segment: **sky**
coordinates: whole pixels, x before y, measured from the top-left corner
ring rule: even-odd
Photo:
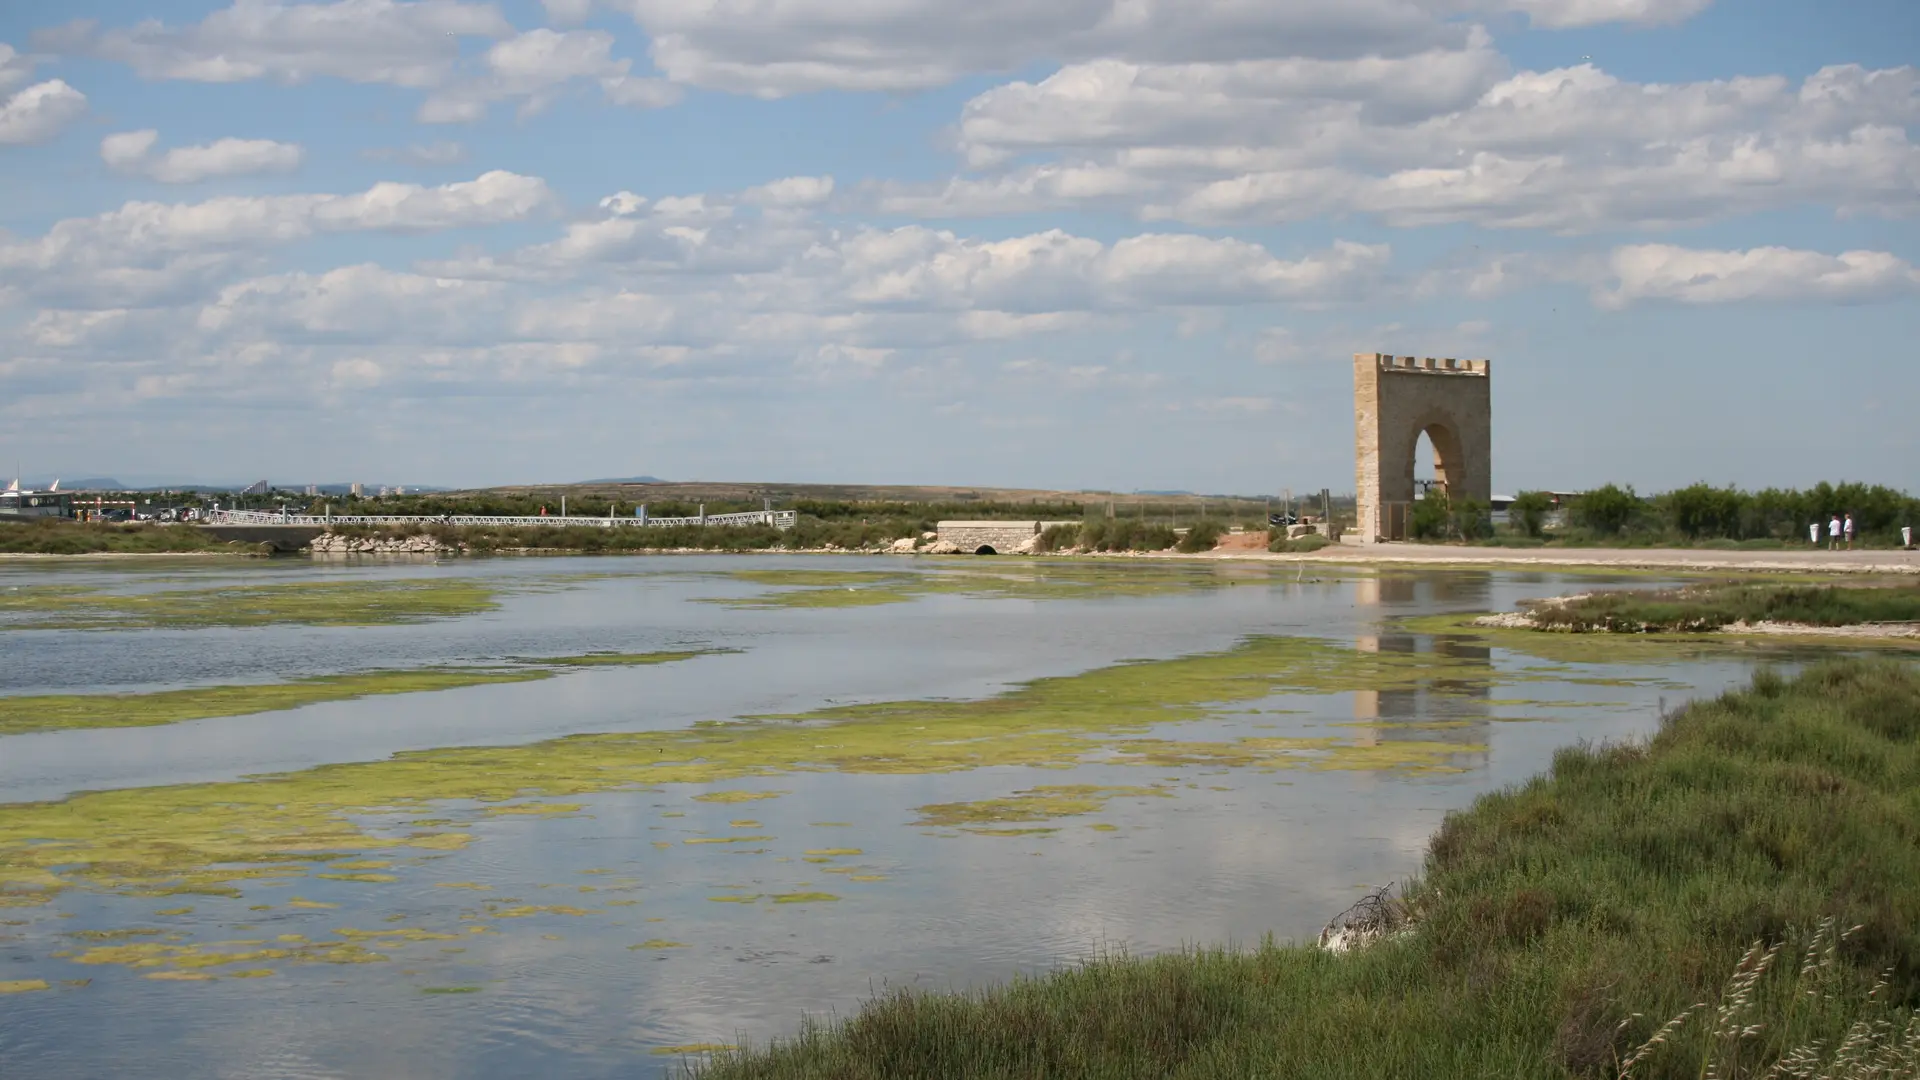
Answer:
[[[1611,481],[1653,492],[1698,481],[1760,488],[1849,479],[1920,490],[1920,5],[1908,0],[613,0],[66,1],[0,4],[0,471],[152,481],[505,485],[647,474],[676,480],[941,484],[1240,493],[1353,489],[1352,354],[1377,352],[1491,361],[1495,490],[1576,489]]]

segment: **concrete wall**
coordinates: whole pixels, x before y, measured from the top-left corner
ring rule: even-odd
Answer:
[[[223,541],[238,541],[250,544],[267,543],[279,551],[297,551],[307,547],[313,540],[325,531],[323,527],[292,525],[203,525],[196,528]]]
[[[937,524],[937,540],[953,543],[964,551],[977,551],[983,547],[991,548],[996,553],[1011,553],[1048,527],[1057,524],[1080,524],[1077,522],[1022,521],[942,521]]]
[[[1354,356],[1358,518],[1357,533],[1368,544],[1403,528],[1390,519],[1408,512],[1391,508],[1412,506],[1414,491],[1414,456],[1421,433],[1428,433],[1436,454],[1436,478],[1442,481],[1449,498],[1488,501],[1491,497],[1491,423],[1489,366],[1487,361],[1402,357],[1373,353]]]

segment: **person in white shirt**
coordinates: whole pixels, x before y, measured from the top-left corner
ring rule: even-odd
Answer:
[[[1836,514],[1831,517],[1828,526],[1829,550],[1838,550],[1839,546],[1842,524],[1840,517]]]
[[[1845,516],[1844,527],[1844,535],[1847,550],[1851,550],[1853,542],[1855,529],[1853,520],[1850,513]]]

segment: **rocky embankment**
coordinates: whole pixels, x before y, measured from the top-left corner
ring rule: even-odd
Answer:
[[[417,534],[405,537],[359,537],[333,533],[326,533],[314,539],[308,548],[313,555],[437,555],[458,553],[459,549],[445,544],[429,534]]]

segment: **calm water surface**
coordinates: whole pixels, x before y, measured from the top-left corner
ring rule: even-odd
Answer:
[[[1559,746],[1650,731],[1658,706],[1743,682],[1751,662],[1736,654],[1644,664],[1559,664],[1524,655],[1395,630],[1398,616],[1508,608],[1518,599],[1607,584],[1594,576],[1444,571],[1384,576],[1249,565],[1197,570],[1207,587],[1043,600],[935,595],[870,607],[742,609],[706,601],[779,591],[726,576],[746,568],[938,573],[956,561],[725,556],[220,567],[0,567],[0,589],[55,584],[133,591],[301,581],[477,576],[507,587],[497,611],[412,625],[107,631],[0,630],[0,694],[141,691],[508,658],[695,648],[739,650],[656,667],[588,669],[545,681],[321,704],[290,711],[141,728],[0,737],[0,804],[55,799],[80,791],[218,781],[446,746],[517,745],[574,733],[682,729],[693,723],[862,702],[991,696],[1025,680],[1229,648],[1252,635],[1303,635],[1366,650],[1444,655],[1479,676],[1392,690],[1280,695],[1151,733],[1180,740],[1335,736],[1369,745],[1407,738],[1457,743],[1449,771],[1169,768],[1087,763],[1067,771],[999,766],[932,775],[797,773],[715,785],[786,793],[758,803],[700,803],[697,784],[567,797],[579,812],[482,819],[468,847],[409,862],[384,882],[302,879],[296,886],[248,885],[241,897],[145,897],[71,890],[42,906],[0,909],[0,982],[45,979],[50,990],[0,995],[0,1074],[36,1077],[654,1077],[680,1059],[661,1049],[762,1039],[792,1031],[803,1013],[845,1015],[885,986],[972,987],[1076,960],[1105,945],[1149,953],[1194,944],[1309,937],[1366,887],[1406,878],[1446,811],[1543,770]],[[154,927],[190,943],[328,936],[391,924],[463,936],[383,945],[386,963],[285,965],[266,977],[157,982],[124,965],[74,963],[77,933]],[[1114,799],[1101,812],[1044,821],[1051,833],[996,837],[914,826],[918,807],[1007,796],[1042,784],[1153,784],[1175,797]],[[808,893],[837,897],[793,904],[711,898]],[[765,842],[686,844],[738,834],[744,818]],[[569,910],[500,917],[503,900]],[[288,907],[292,893],[329,907]]]

